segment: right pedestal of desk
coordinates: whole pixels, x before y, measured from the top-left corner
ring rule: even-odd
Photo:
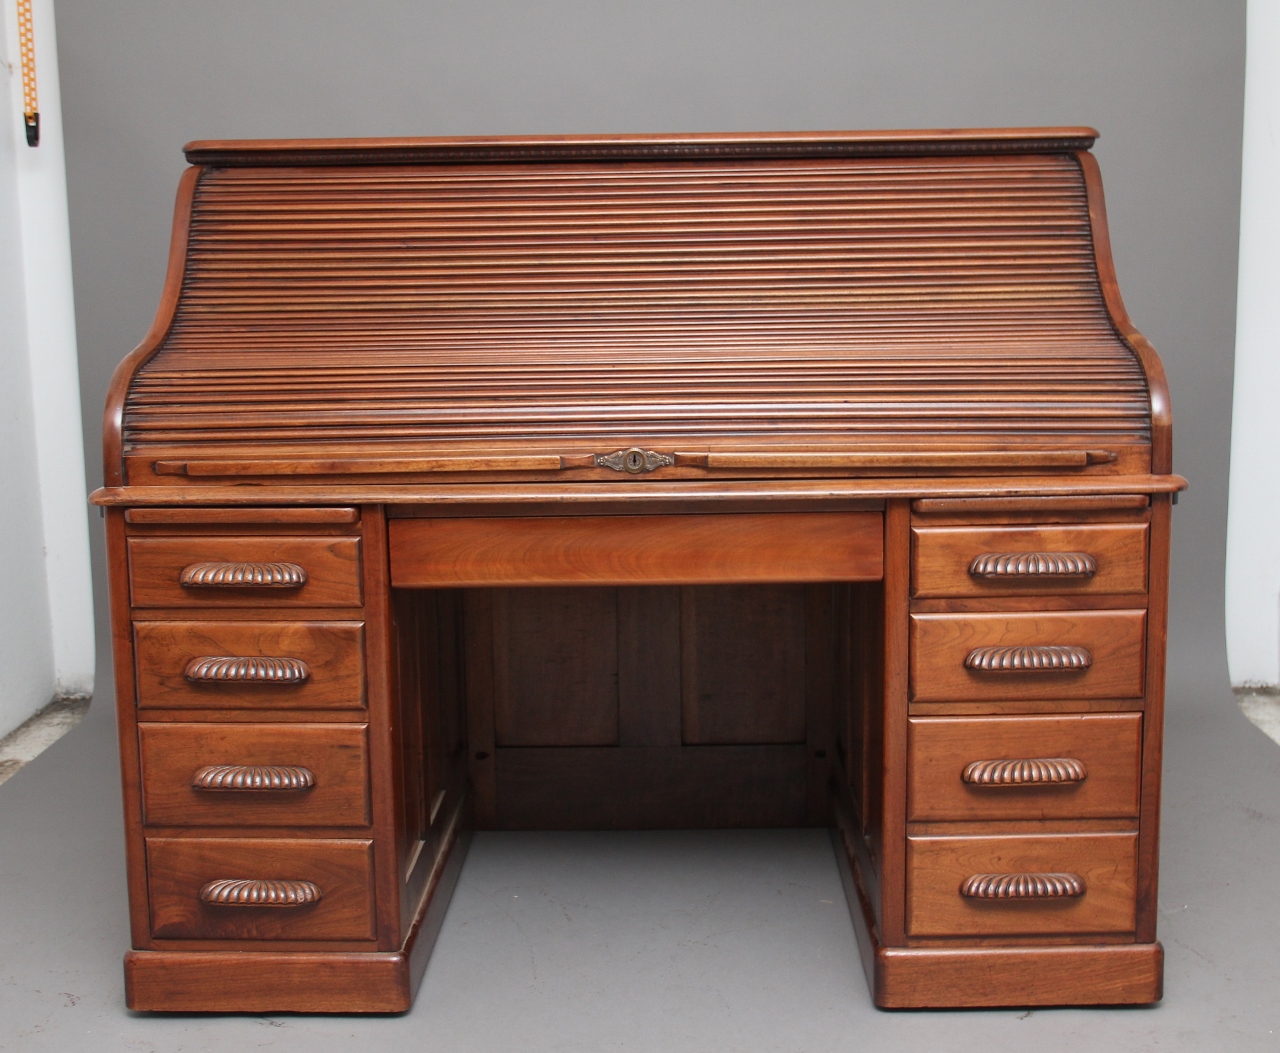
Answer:
[[[868,609],[853,612],[851,676],[837,726],[840,765],[833,828],[874,997],[885,1008],[1149,1003],[1161,997],[1163,951],[1155,939],[1160,758],[1168,564],[1169,498],[1087,495],[1078,498],[894,501],[886,508],[884,593],[863,593]]]

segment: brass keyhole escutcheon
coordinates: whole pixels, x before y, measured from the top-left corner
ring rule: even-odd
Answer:
[[[674,457],[669,454],[664,454],[638,447],[632,447],[607,454],[595,454],[593,460],[596,467],[607,467],[617,471],[624,471],[630,474],[638,474],[651,472],[661,467],[668,467],[674,465]]]

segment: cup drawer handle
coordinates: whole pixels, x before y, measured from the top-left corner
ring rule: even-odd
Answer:
[[[319,902],[322,897],[321,889],[311,881],[299,880],[221,879],[207,882],[200,890],[199,897],[202,902],[212,906],[291,907],[301,907]]]
[[[311,671],[306,662],[293,658],[267,657],[203,656],[191,659],[184,671],[185,680],[193,683],[232,682],[276,684],[285,685],[302,683],[310,677]]]
[[[1097,572],[1097,561],[1085,552],[1032,552],[1028,553],[987,553],[976,556],[969,565],[968,571],[971,577],[984,579],[1071,578],[1092,578]]]
[[[285,562],[200,562],[184,567],[178,581],[185,588],[225,587],[238,588],[299,588],[307,583],[308,577],[304,568],[297,564]]]
[[[282,765],[215,765],[200,768],[193,774],[191,784],[194,789],[204,791],[299,791],[313,788],[316,783],[314,773],[304,766]]]
[[[1083,782],[1087,776],[1087,770],[1083,762],[1073,758],[1029,758],[1025,759],[982,760],[969,763],[963,770],[961,777],[966,784],[978,786],[1016,786],[1066,784]]]
[[[1072,645],[1045,645],[1041,646],[993,646],[976,648],[969,653],[964,662],[965,668],[980,672],[1053,672],[1086,670],[1091,667],[1093,661],[1091,653],[1084,647]]]
[[[976,874],[966,878],[960,887],[960,895],[970,899],[993,900],[1012,900],[1077,898],[1085,894],[1085,885],[1081,876],[1071,873],[1013,873],[1009,874]]]

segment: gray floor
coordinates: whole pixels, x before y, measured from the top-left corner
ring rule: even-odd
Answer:
[[[1241,716],[1217,662],[1171,672],[1160,933],[1167,950],[1166,1001],[1149,1009],[883,1013],[869,1003],[829,843],[821,831],[480,835],[476,839],[414,1010],[398,1018],[271,1016],[142,1016],[123,1008],[120,959],[128,944],[119,800],[110,700],[100,696],[83,723],[0,788],[0,1050],[50,1051],[353,1050],[521,1050],[799,1051],[804,1050],[1056,1051],[1107,1050],[1275,1051],[1280,1041],[1280,748]]]

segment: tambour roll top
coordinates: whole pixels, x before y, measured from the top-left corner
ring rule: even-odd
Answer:
[[[622,470],[683,478],[774,475],[1135,474],[1169,472],[1167,400],[1157,358],[1127,320],[1115,288],[1089,128],[968,132],[192,144],[176,224],[169,287],[153,332],[118,373],[108,414],[108,483],[179,485],[225,477],[302,483],[325,476],[395,479],[614,478]],[[654,464],[602,458],[632,448],[661,455]]]

